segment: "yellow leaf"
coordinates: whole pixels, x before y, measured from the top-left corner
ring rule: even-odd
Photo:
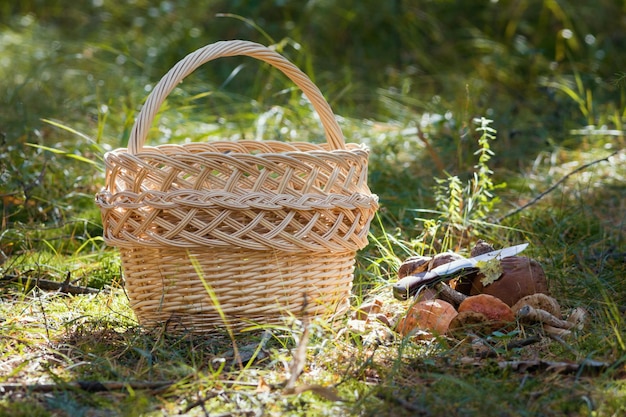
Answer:
[[[501,265],[500,260],[496,259],[485,261],[479,261],[476,265],[483,276],[481,279],[482,286],[487,286],[499,279],[503,273]]]

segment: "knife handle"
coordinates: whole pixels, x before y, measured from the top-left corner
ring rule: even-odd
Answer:
[[[413,296],[418,292],[419,288],[429,283],[431,279],[437,277],[437,275],[431,274],[428,272],[422,272],[415,275],[411,275],[407,276],[396,282],[393,286],[393,294],[396,299],[401,300],[406,300]]]
[[[396,299],[401,300],[406,300],[415,295],[421,287],[428,286],[437,282],[441,282],[448,281],[453,278],[458,278],[470,275],[475,273],[480,269],[473,267],[466,267],[450,273],[441,275],[432,271],[424,272],[414,275],[407,276],[396,282],[393,286],[393,294]]]

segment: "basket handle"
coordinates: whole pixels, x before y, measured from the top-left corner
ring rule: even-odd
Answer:
[[[149,95],[136,120],[130,135],[128,146],[128,153],[135,154],[142,150],[150,128],[159,109],[172,90],[187,76],[203,64],[214,59],[221,57],[244,55],[252,57],[268,63],[280,70],[300,88],[311,102],[320,119],[326,134],[326,139],[331,149],[346,149],[345,142],[341,130],[329,105],[320,91],[306,75],[292,63],[274,51],[260,44],[247,41],[235,40],[231,41],[222,41],[211,44],[192,52],[181,60],[164,75]]]

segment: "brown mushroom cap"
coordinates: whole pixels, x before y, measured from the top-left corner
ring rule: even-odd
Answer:
[[[457,313],[452,305],[442,300],[424,300],[416,303],[408,310],[405,316],[400,319],[396,327],[396,331],[405,336],[417,329],[433,332],[439,334],[444,334],[448,329],[450,323]]]
[[[434,300],[438,298],[439,294],[438,293],[434,288],[424,287],[419,290],[415,297],[416,301]]]
[[[540,309],[548,312],[557,318],[562,318],[560,306],[557,301],[553,298],[545,294],[541,293],[537,293],[523,297],[514,304],[512,308],[513,312],[517,313],[523,306],[528,305],[536,309]]]
[[[515,315],[510,307],[501,300],[491,295],[485,294],[478,294],[480,295],[471,296],[465,299],[459,306],[458,312],[471,311],[484,314],[490,322],[494,323],[494,328],[499,328],[496,326],[516,321],[515,320]]]
[[[426,271],[428,269],[429,263],[432,259],[431,257],[427,256],[416,255],[408,258],[401,264],[398,270],[398,278],[401,279],[407,276],[416,274],[422,272]]]
[[[490,252],[495,250],[495,248],[489,243],[483,240],[479,240],[471,250],[471,256],[474,257],[478,256],[482,254]]]
[[[487,317],[482,313],[471,311],[464,311],[457,314],[450,323],[448,329],[448,333],[456,337],[461,338],[465,337],[469,331],[476,333],[490,333],[492,330],[492,325]]]
[[[446,252],[440,253],[435,255],[429,263],[428,270],[431,270],[439,266],[461,259],[466,259],[462,256],[454,252]]]
[[[430,262],[428,270],[431,270],[437,267],[460,259],[464,259],[464,257],[456,253],[452,252],[446,252],[435,255]],[[459,292],[465,295],[469,295],[471,287],[471,281],[470,277],[465,277],[461,279],[454,279],[449,283],[450,287]]]
[[[502,273],[501,277],[491,284],[484,286],[481,281],[482,275],[480,274],[473,279],[470,295],[485,294],[492,295],[504,301],[507,305],[512,306],[518,301],[525,296],[539,293],[549,294],[548,289],[546,276],[542,267],[537,261],[524,257],[513,256],[501,260]]]

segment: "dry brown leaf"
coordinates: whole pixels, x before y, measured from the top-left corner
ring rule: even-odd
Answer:
[[[260,376],[258,382],[256,390],[256,393],[260,393],[269,392],[271,391],[271,387],[270,386],[265,380],[262,376]]]

